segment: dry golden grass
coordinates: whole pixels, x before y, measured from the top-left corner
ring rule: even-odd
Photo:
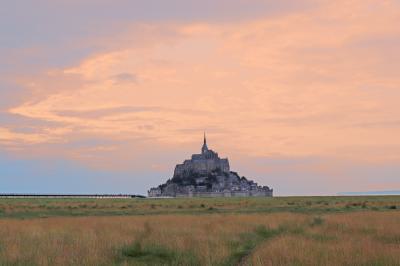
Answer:
[[[251,256],[247,262],[250,265],[367,265],[400,265],[400,212],[367,212],[363,213],[330,214],[323,216],[321,224],[308,227],[302,234],[283,234],[271,241],[266,242],[258,247]]]
[[[7,219],[0,220],[0,264],[51,265],[108,265],[117,264],[121,248],[140,238],[143,245],[158,245],[182,252],[192,252],[198,258],[200,265],[213,265],[222,263],[232,253],[231,242],[240,242],[240,235],[253,231],[256,226],[262,224],[274,228],[294,220],[307,220],[307,215],[283,213],[282,214],[260,215],[169,215],[125,217],[121,216],[107,217],[71,217],[23,220]],[[134,262],[127,259],[125,262]]]
[[[45,200],[6,200],[0,202],[0,207],[3,211],[0,220],[0,265],[233,265],[237,264],[248,265],[400,265],[400,226],[399,197],[367,198],[317,198],[235,199],[183,199],[161,200]],[[108,215],[109,211],[118,216]],[[123,215],[127,209],[129,215]],[[73,217],[67,215],[79,215]]]

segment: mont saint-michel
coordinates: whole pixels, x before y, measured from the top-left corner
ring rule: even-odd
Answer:
[[[149,190],[148,197],[223,197],[246,196],[253,196],[272,197],[274,191],[267,186],[260,186],[255,182],[244,177],[240,177],[238,173],[230,170],[228,158],[220,158],[217,153],[207,147],[207,142],[205,134],[200,154],[193,154],[189,160],[186,160],[181,164],[176,165],[172,179],[167,179],[167,182]]]

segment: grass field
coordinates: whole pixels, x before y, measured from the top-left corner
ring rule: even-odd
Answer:
[[[304,197],[192,199],[0,199],[0,265],[400,265],[400,196],[384,196],[382,197]]]

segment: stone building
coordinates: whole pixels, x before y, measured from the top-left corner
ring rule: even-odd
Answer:
[[[218,153],[208,148],[205,133],[204,139],[200,154],[193,154],[189,160],[186,160],[181,164],[176,165],[173,177],[163,184],[149,190],[147,195],[150,197],[219,197],[245,196],[263,196],[272,197],[273,190],[266,186],[260,186],[256,183],[244,177],[240,177],[236,172],[230,171],[229,162],[227,158],[219,158]]]
[[[219,170],[225,173],[229,173],[230,169],[228,160],[227,158],[223,159],[219,158],[218,154],[210,149],[208,149],[206,141],[206,137],[204,135],[204,142],[201,150],[201,154],[193,154],[190,160],[186,160],[181,164],[176,165],[174,173],[174,176],[187,176],[194,172],[206,176],[210,172],[214,171]]]

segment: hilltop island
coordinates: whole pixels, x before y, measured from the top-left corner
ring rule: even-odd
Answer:
[[[167,180],[167,182],[149,190],[148,197],[224,197],[247,196],[272,197],[274,191],[267,186],[260,186],[252,180],[248,180],[245,176],[240,177],[236,172],[230,171],[229,162],[227,158],[219,158],[218,154],[207,147],[206,137],[204,134],[204,142],[201,150],[201,154],[193,154],[190,160],[186,160],[181,164],[176,165],[172,179]]]

